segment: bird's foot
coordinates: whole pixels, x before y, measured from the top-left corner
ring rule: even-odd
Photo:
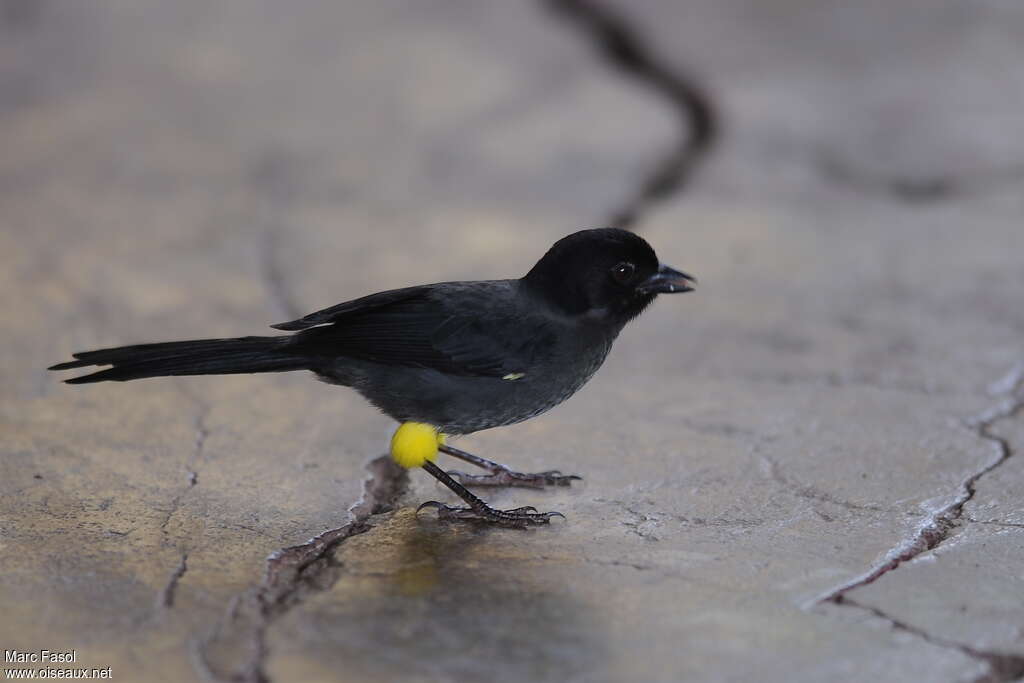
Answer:
[[[557,511],[540,513],[532,505],[508,510],[498,510],[484,504],[467,507],[452,507],[437,501],[429,501],[420,505],[417,509],[417,513],[425,508],[436,508],[438,512],[438,519],[448,521],[471,521],[492,524],[514,528],[523,528],[530,526],[549,524],[551,518],[556,516],[566,518],[563,514]]]
[[[455,470],[447,471],[449,475],[455,478],[465,486],[501,486],[535,488],[543,488],[547,486],[570,486],[572,481],[583,479],[577,475],[566,475],[557,470],[552,470],[536,473],[522,473],[514,471],[504,466],[497,465],[491,469],[490,474],[474,475]]]
[[[503,465],[442,443],[438,449],[442,452],[480,467],[489,473],[484,475],[472,475],[459,471],[449,471],[449,475],[455,478],[462,484],[468,486],[502,486],[536,488],[543,488],[547,486],[569,486],[573,480],[583,479],[576,475],[566,475],[557,470],[534,473],[524,473],[516,472]]]

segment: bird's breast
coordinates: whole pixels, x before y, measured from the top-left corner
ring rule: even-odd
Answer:
[[[597,343],[570,346],[548,356],[533,366],[509,373],[501,378],[465,378],[465,395],[471,398],[474,408],[457,411],[462,418],[447,425],[447,431],[454,434],[465,433],[521,422],[537,416],[564,402],[582,387],[602,365],[611,347],[611,340]]]

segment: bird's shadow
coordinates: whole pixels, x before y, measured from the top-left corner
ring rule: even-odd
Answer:
[[[563,570],[545,572],[545,560],[518,554],[506,535],[525,532],[463,524],[442,523],[404,509],[336,549],[335,559],[339,570],[335,583],[304,612],[305,627],[293,629],[289,636],[303,641],[301,647],[323,665],[343,667],[373,680],[385,680],[414,673],[433,680],[564,680],[607,668],[606,641],[599,616],[565,589]]]

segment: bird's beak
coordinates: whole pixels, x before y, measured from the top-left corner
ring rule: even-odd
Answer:
[[[664,293],[675,293],[692,291],[696,288],[697,280],[692,276],[666,265],[661,264],[658,271],[642,282],[637,288],[637,292],[641,294]]]

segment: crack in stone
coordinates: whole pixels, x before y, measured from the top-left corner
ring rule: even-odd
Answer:
[[[167,582],[164,587],[158,595],[157,606],[166,609],[172,608],[174,605],[177,587],[180,580],[186,573],[188,568],[187,566],[188,552],[182,552],[179,563],[172,572]]]
[[[393,462],[389,455],[381,455],[366,465],[370,475],[364,482],[362,498],[349,509],[349,523],[326,531],[302,544],[281,549],[267,557],[264,575],[260,583],[232,601],[224,618],[211,635],[197,645],[196,664],[211,680],[244,683],[267,683],[269,679],[265,671],[265,664],[268,654],[267,633],[271,625],[310,595],[330,589],[340,577],[343,567],[334,556],[335,549],[348,538],[371,530],[373,516],[390,511],[409,486],[408,472]]]
[[[266,225],[258,242],[260,271],[274,309],[284,321],[301,317],[302,311],[287,284],[286,277],[278,259],[280,243],[279,234],[283,228],[283,209],[292,202],[295,192],[291,160],[287,155],[279,151],[271,151],[264,154],[254,166],[250,175],[250,181],[263,201],[262,220]]]
[[[189,487],[192,487],[198,484],[198,476],[197,465],[203,459],[205,452],[205,445],[210,433],[206,423],[210,411],[209,407],[204,403],[200,402],[201,408],[195,419],[195,438],[192,458],[190,460],[190,465],[187,470]]]
[[[866,573],[832,590],[815,600],[811,606],[824,603],[853,607],[866,611],[890,623],[893,628],[913,634],[941,647],[956,649],[986,664],[990,671],[977,679],[973,683],[1003,683],[1024,677],[1024,655],[979,650],[968,645],[932,636],[922,629],[900,621],[877,608],[856,602],[847,595],[850,591],[872,583],[882,576],[923,553],[934,549],[947,540],[961,523],[973,521],[964,514],[964,507],[975,496],[978,481],[1005,463],[1014,453],[1008,440],[992,432],[993,427],[998,421],[1015,417],[1024,409],[1024,364],[1018,364],[1003,378],[991,384],[989,388],[991,393],[1005,395],[1004,399],[985,412],[966,421],[965,425],[978,438],[990,444],[996,455],[990,462],[967,478],[960,486],[959,492],[952,502],[930,515],[910,539],[890,550],[884,561]]]
[[[639,571],[653,571],[657,569],[656,566],[620,560],[606,560],[588,557],[584,557],[584,562],[601,566],[620,567],[630,568]]]
[[[934,396],[951,393],[943,388],[909,381],[891,381],[881,380],[867,376],[845,375],[834,372],[819,374],[797,374],[786,372],[782,373],[740,373],[730,376],[747,381],[799,386],[813,386],[843,388],[868,388],[925,396]]]
[[[1006,522],[998,520],[980,520],[969,517],[963,518],[970,523],[1011,528],[1020,528],[1024,529],[1024,523],[1018,523]]]
[[[198,463],[202,461],[205,454],[205,445],[210,433],[207,422],[210,409],[208,405],[188,392],[182,392],[200,407],[194,422],[195,434],[192,453],[186,464],[187,483],[171,500],[170,506],[160,524],[161,543],[162,547],[172,547],[176,545],[180,548],[180,560],[171,572],[167,582],[157,595],[156,604],[158,608],[168,609],[173,607],[178,583],[187,571],[187,561],[189,553],[187,539],[179,539],[177,543],[172,542],[169,526],[171,521],[180,509],[184,500],[188,494],[198,483]]]
[[[599,558],[584,555],[575,557],[584,564],[602,567],[624,568],[651,575],[658,580],[676,580],[691,583],[703,583],[699,579],[685,571],[679,571],[672,567],[657,564],[619,559]],[[561,557],[545,555],[537,555],[538,559],[543,560],[564,561]]]
[[[837,497],[827,491],[823,491],[811,485],[804,485],[782,474],[777,462],[765,455],[760,455],[762,471],[774,481],[778,483],[798,497],[834,505],[852,510],[875,512],[882,512],[886,510],[880,506],[857,503]]]
[[[594,498],[595,502],[612,504],[621,508],[635,519],[631,520],[624,520],[619,523],[632,533],[646,541],[655,542],[661,540],[652,531],[650,527],[657,528],[667,516],[659,513],[649,514],[638,511],[632,505],[620,500],[601,498]]]
[[[635,519],[619,521],[621,525],[627,528],[629,532],[649,542],[656,542],[662,540],[652,532],[660,528],[672,529],[664,524],[667,521],[674,521],[686,526],[736,528],[747,529],[762,525],[765,521],[758,519],[736,519],[721,517],[708,518],[702,517],[694,517],[666,512],[645,513],[638,510],[633,506],[620,500],[601,498],[594,498],[595,502],[612,504],[618,506],[631,515]]]
[[[1000,186],[1017,186],[1024,177],[1024,164],[1020,164],[978,172],[974,174],[957,176],[950,173],[936,173],[929,176],[901,176],[885,177],[856,169],[836,158],[824,157],[818,162],[822,175],[831,180],[854,187],[864,192],[886,196],[904,202],[917,204],[949,200],[996,189]]]
[[[592,0],[546,0],[548,6],[567,17],[587,33],[609,63],[620,71],[647,85],[669,101],[679,120],[680,134],[671,150],[646,177],[631,197],[612,213],[609,225],[624,228],[634,226],[651,206],[682,190],[691,179],[697,167],[708,155],[717,141],[720,127],[714,104],[705,91],[689,77],[680,73],[654,52],[625,17]]]
[[[962,396],[966,393],[944,385],[934,385],[910,381],[894,381],[881,379],[865,375],[845,375],[835,372],[822,372],[796,373],[787,371],[779,372],[754,372],[737,369],[734,373],[726,374],[712,371],[692,374],[693,379],[720,381],[732,381],[739,380],[745,382],[786,386],[832,388],[866,388],[889,392],[923,396]],[[979,391],[977,395],[985,395]]]
[[[967,421],[965,425],[972,433],[992,446],[996,457],[961,483],[958,493],[950,503],[928,515],[912,537],[890,550],[883,561],[864,574],[832,590],[815,600],[814,603],[829,602],[838,603],[845,593],[853,589],[870,584],[885,574],[923,553],[935,549],[950,537],[962,520],[964,506],[975,496],[977,481],[1003,464],[1013,456],[1013,451],[1007,439],[992,433],[991,429],[996,422],[1014,417],[1024,408],[1024,396],[1018,395],[1024,385],[1024,373],[1019,373],[1015,367],[1016,378],[1005,399],[984,413]]]
[[[272,222],[263,232],[259,242],[260,252],[260,261],[262,276],[272,304],[277,316],[284,320],[296,319],[302,315],[301,309],[294,299],[286,283],[284,275],[277,258],[278,248],[278,226],[277,222]]]
[[[957,650],[971,658],[983,662],[988,668],[987,673],[974,679],[971,683],[1007,683],[1020,679],[1024,674],[1024,656],[1015,654],[978,649],[968,645],[929,634],[927,631],[889,615],[879,608],[857,602],[843,595],[832,601],[838,605],[861,610],[888,623],[892,629],[910,634],[938,647]]]
[[[207,405],[188,393],[189,398],[199,404],[200,408],[195,419],[195,438],[193,446],[193,451],[186,464],[186,470],[187,484],[172,498],[170,508],[159,526],[160,530],[164,537],[165,544],[170,545],[168,541],[169,535],[167,528],[171,520],[180,508],[182,502],[191,489],[198,484],[198,463],[203,459],[205,452],[205,444],[209,434],[206,422],[210,409]]]
[[[628,528],[632,533],[646,541],[656,542],[661,539],[649,530],[648,526],[652,525],[656,528],[660,524],[661,520],[658,516],[651,516],[634,510],[627,506],[623,506],[627,511],[635,517],[635,521],[623,521],[622,525]]]

